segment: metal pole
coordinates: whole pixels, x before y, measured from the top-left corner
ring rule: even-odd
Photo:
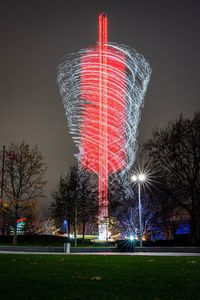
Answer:
[[[5,146],[3,146],[2,162],[2,172],[1,187],[1,195],[0,196],[2,200],[3,198],[3,193],[4,179],[4,173],[5,169],[4,171],[5,159]]]
[[[141,207],[141,186],[139,180],[138,182],[138,202],[139,218],[139,233],[140,247],[142,247],[142,222]]]
[[[2,170],[1,185],[0,200],[0,234],[3,234],[3,213],[1,212],[1,208],[3,208],[3,196],[4,180],[4,175],[5,169],[4,171],[5,157],[5,146],[3,146],[2,159]]]

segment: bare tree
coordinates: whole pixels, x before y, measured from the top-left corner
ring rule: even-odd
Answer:
[[[192,119],[183,118],[182,115],[173,122],[169,122],[167,126],[163,129],[154,130],[152,138],[144,145],[144,151],[151,161],[151,165],[156,171],[158,178],[160,177],[162,183],[159,188],[159,189],[167,195],[168,201],[168,207],[184,209],[190,215],[191,223],[191,231],[192,243],[195,245],[200,243],[200,164],[200,111],[194,114]]]
[[[82,224],[82,229],[83,243],[84,241],[86,223],[93,219],[93,222],[96,222],[96,217],[98,213],[98,209],[97,194],[91,182],[91,175],[86,170],[82,168],[77,163],[71,167],[69,172],[66,177],[61,177],[58,186],[57,190],[52,194],[53,200],[51,207],[52,215],[59,220],[60,225],[63,221],[63,219],[67,219],[69,227],[70,223],[73,227],[75,242],[75,247],[77,242],[77,233],[78,225]],[[68,233],[70,232],[70,228],[68,228]]]
[[[56,221],[56,225],[59,226],[62,224],[64,219],[67,219],[68,221],[68,235],[70,231],[71,210],[71,209],[69,204],[70,200],[68,196],[68,188],[67,188],[69,180],[69,174],[71,173],[68,173],[67,176],[61,176],[57,187],[55,191],[52,194],[53,201],[51,204],[51,213],[52,217],[54,217]]]
[[[31,149],[29,145],[24,142],[23,141],[20,145],[16,144],[11,144],[7,149],[5,163],[5,168],[3,188],[6,196],[10,202],[10,207],[14,215],[14,232],[13,245],[16,245],[17,241],[17,220],[19,216],[20,211],[22,211],[27,207],[29,202],[38,199],[42,194],[43,188],[46,183],[44,176],[46,169],[46,167],[41,154],[36,147]]]
[[[112,181],[112,185],[109,190],[109,197],[110,204],[109,207],[110,218],[111,222],[114,218],[113,226],[115,230],[116,229],[124,235],[135,235],[135,236],[139,235],[139,226],[138,203],[138,186],[136,185],[133,186],[130,182],[130,178],[126,176],[124,178],[115,176],[115,180]],[[141,199],[142,205],[142,221],[143,235],[148,238],[151,234],[152,227],[155,226],[158,221],[157,214],[158,210],[155,204],[155,201],[152,201],[151,195],[147,189],[142,186],[142,195]]]
[[[53,201],[51,205],[51,212],[53,217],[57,219],[60,224],[63,222],[63,219],[67,219],[68,223],[68,235],[70,232],[71,224],[73,227],[74,231],[75,243],[75,247],[77,241],[76,236],[78,220],[78,213],[79,205],[78,192],[77,194],[78,188],[78,166],[76,163],[76,165],[70,168],[69,173],[65,176],[60,178],[60,180],[56,191],[52,193]]]

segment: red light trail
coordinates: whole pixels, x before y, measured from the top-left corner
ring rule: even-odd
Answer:
[[[125,103],[124,89],[125,79],[125,66],[123,62],[123,56],[119,53],[108,46],[108,22],[106,14],[100,14],[98,21],[99,28],[98,33],[98,45],[96,49],[91,49],[88,53],[83,55],[81,61],[81,98],[87,102],[83,109],[83,114],[81,136],[81,143],[84,154],[83,160],[81,162],[85,168],[98,174],[99,210],[99,226],[107,232],[108,220],[108,179],[109,173],[118,171],[123,167],[123,164],[119,165],[119,156],[121,161],[125,162],[125,157],[123,147],[123,129],[119,137],[119,127],[123,128],[123,124],[119,125],[119,120],[118,115],[120,111],[123,114]],[[96,127],[90,125],[96,123]],[[116,73],[121,75],[116,77]],[[87,139],[84,138],[87,134]]]
[[[76,156],[79,161],[81,166],[90,172],[98,175],[99,213],[99,239],[106,239],[108,232],[108,205],[109,175],[121,178],[119,182],[123,182],[128,196],[131,192],[127,183],[128,171],[135,160],[137,129],[140,118],[140,111],[150,77],[151,71],[150,67],[148,63],[141,54],[127,46],[108,42],[108,20],[106,15],[102,13],[98,19],[98,42],[97,46],[84,49],[70,55],[64,63],[60,65],[57,79],[65,110],[70,132],[79,152]]]

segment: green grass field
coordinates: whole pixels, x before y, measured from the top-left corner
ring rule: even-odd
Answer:
[[[90,256],[44,255],[0,254],[0,300],[29,299],[95,299],[152,299],[156,300],[161,299],[200,299],[200,257],[178,257],[138,256]]]

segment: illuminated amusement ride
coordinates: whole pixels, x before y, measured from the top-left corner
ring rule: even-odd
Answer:
[[[98,16],[98,42],[96,46],[90,47],[79,51],[68,56],[67,60],[59,66],[57,81],[64,106],[70,132],[79,152],[76,156],[81,166],[90,172],[98,174],[99,214],[99,240],[105,240],[108,238],[108,190],[109,174],[116,174],[121,176],[131,168],[135,158],[137,130],[140,117],[140,110],[150,77],[151,71],[149,64],[138,52],[126,46],[108,42],[108,19],[106,14],[103,13]]]

